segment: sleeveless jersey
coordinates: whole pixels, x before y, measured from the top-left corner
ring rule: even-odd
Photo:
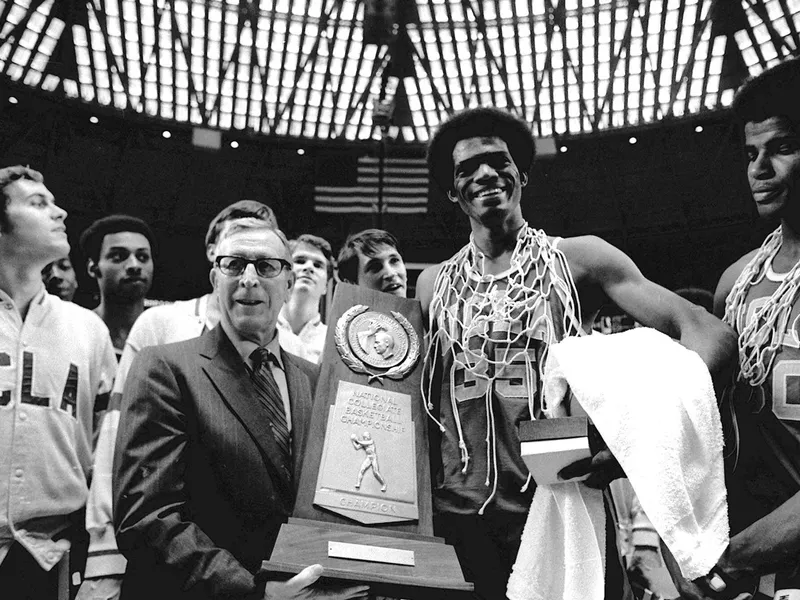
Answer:
[[[455,305],[460,319],[452,320],[442,310],[432,314],[435,326],[446,331],[452,344],[442,343],[441,358],[433,374],[433,383],[441,392],[433,413],[446,430],[433,435],[432,448],[438,443],[440,451],[433,464],[435,475],[435,505],[438,511],[475,515],[491,495],[496,481],[496,492],[486,509],[524,514],[530,505],[535,484],[526,485],[529,472],[521,457],[518,427],[521,421],[542,417],[541,396],[539,380],[548,344],[565,338],[565,296],[574,295],[574,286],[564,284],[571,280],[565,260],[553,242],[547,242],[536,257],[530,249],[520,257],[525,286],[515,286],[510,299],[507,292],[510,270],[495,276],[482,276],[474,269],[448,283],[449,306]],[[541,253],[558,254],[561,258],[550,270],[545,267]],[[444,265],[436,282],[453,262],[471,249],[469,245]],[[469,459],[465,469],[458,431],[459,426]],[[481,294],[482,302],[475,303],[476,294]],[[528,398],[532,396],[533,416]],[[545,296],[540,290],[550,290]]]
[[[794,301],[781,344],[777,351],[768,376],[762,385],[754,387],[745,381],[737,381],[733,387],[732,405],[735,410],[737,431],[739,436],[738,455],[727,457],[736,463],[731,479],[731,519],[732,533],[741,529],[774,509],[800,489],[800,302]],[[780,285],[764,277],[748,289],[745,301],[746,309],[734,326],[739,334]]]

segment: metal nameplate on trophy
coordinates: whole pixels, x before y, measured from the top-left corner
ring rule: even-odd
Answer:
[[[411,599],[468,597],[473,585],[465,582],[454,549],[433,536],[431,487],[427,426],[420,393],[422,324],[420,303],[348,284],[339,284],[335,294],[298,487],[294,515],[281,529],[269,560],[264,562],[262,570],[291,576],[314,562],[325,566],[324,578],[347,583],[369,583],[374,594]]]

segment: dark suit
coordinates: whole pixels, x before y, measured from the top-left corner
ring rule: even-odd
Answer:
[[[280,525],[290,515],[296,494],[292,481],[297,482],[318,368],[314,365],[281,351],[290,399],[294,477],[290,480],[280,467],[279,450],[242,358],[219,326],[197,339],[142,350],[126,380],[114,466],[114,514],[119,548],[129,561],[122,591],[123,600],[262,598],[263,582],[259,585],[254,576],[270,552]]]

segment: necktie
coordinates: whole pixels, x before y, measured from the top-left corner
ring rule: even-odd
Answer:
[[[274,436],[282,455],[283,465],[287,474],[291,477],[291,468],[292,464],[290,438],[282,395],[271,370],[270,361],[275,359],[271,353],[263,347],[259,347],[251,353],[250,357],[254,365],[252,380],[271,423]]]

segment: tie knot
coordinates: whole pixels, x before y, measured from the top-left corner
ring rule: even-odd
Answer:
[[[273,354],[266,348],[262,347],[257,347],[250,355],[250,359],[253,361],[254,371],[256,371],[263,365],[269,365],[270,361],[274,360]]]

